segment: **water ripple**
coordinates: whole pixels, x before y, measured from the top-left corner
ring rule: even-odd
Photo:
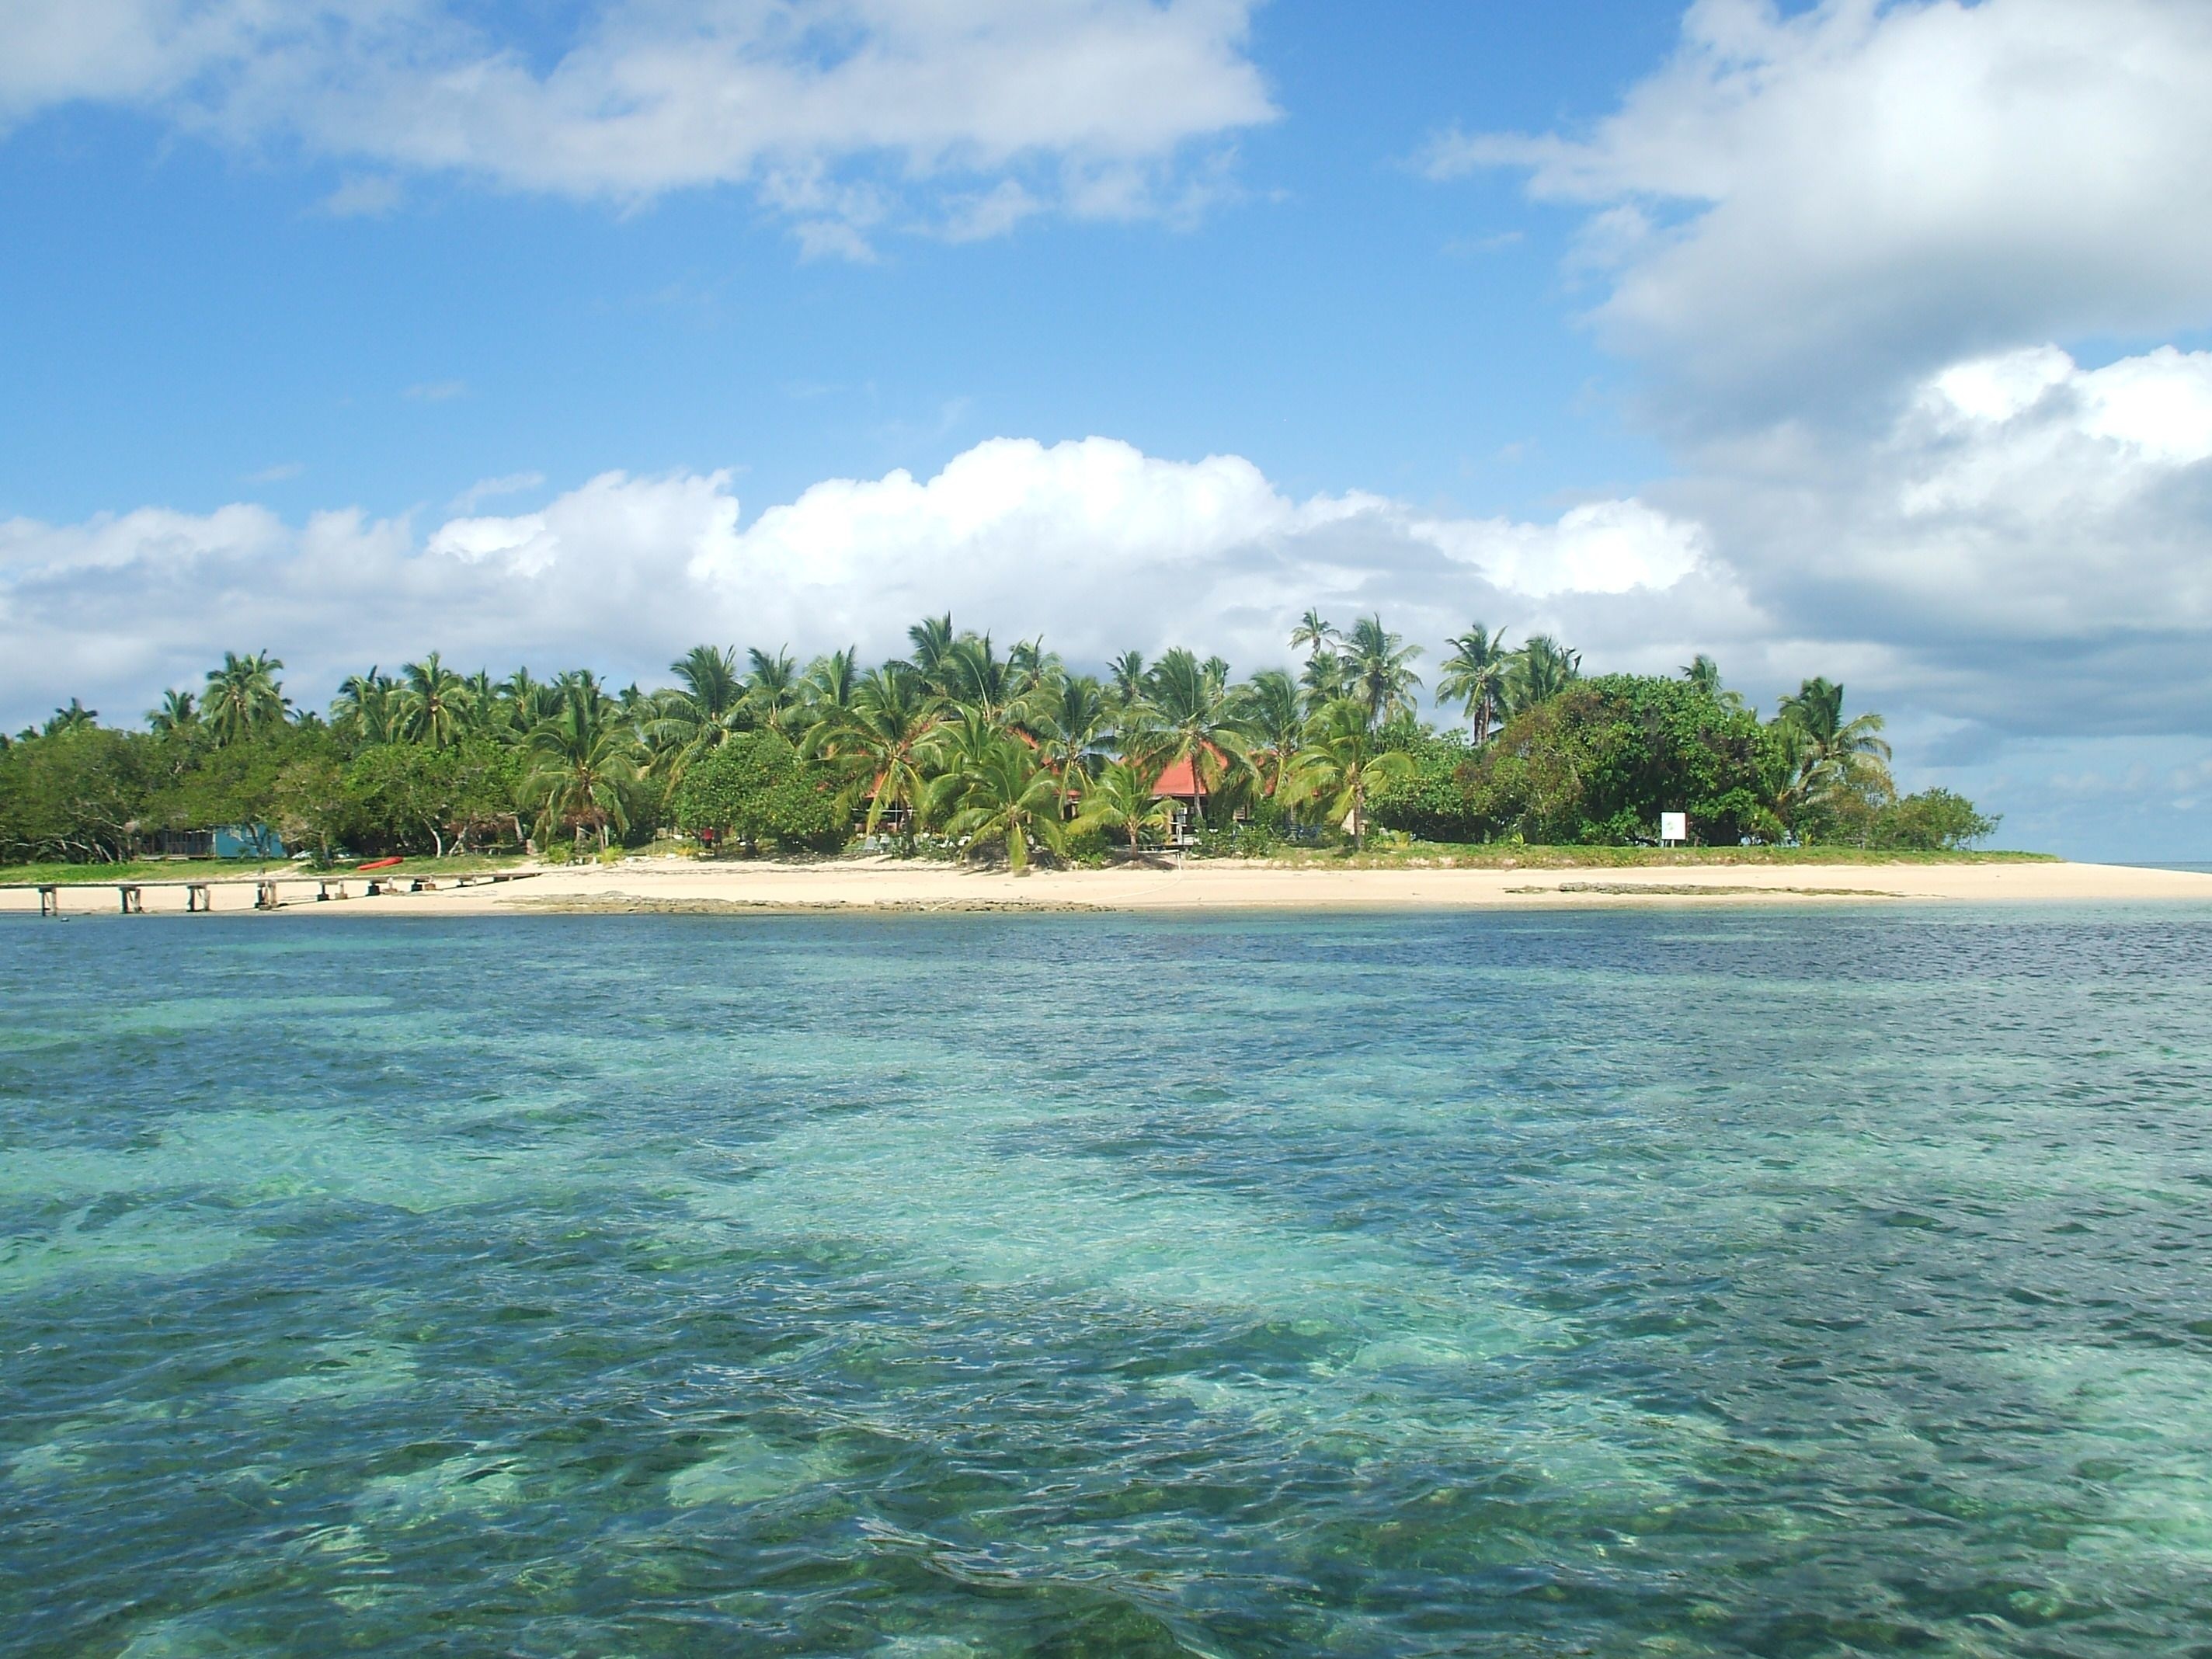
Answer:
[[[2212,1600],[2212,1311],[2202,1267],[2212,1240],[2212,914],[2055,910],[1294,920],[549,918],[458,923],[155,919],[0,930],[0,1648],[27,1654],[390,1650],[986,1654],[2166,1655],[2205,1650]]]

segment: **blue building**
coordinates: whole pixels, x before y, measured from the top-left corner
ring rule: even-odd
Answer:
[[[248,859],[270,861],[287,858],[287,851],[276,831],[266,824],[231,824],[203,830],[162,830],[155,836],[154,850],[164,856],[194,858]]]

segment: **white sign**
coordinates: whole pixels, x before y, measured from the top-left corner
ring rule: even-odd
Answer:
[[[1661,816],[1660,838],[1662,843],[1680,843],[1687,842],[1686,814],[1680,812],[1662,812]]]

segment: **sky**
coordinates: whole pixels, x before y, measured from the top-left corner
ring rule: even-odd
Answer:
[[[652,685],[695,642],[890,653],[924,613],[1054,647],[1076,665],[1183,642],[1250,669],[1285,662],[1296,617],[1379,615],[1437,660],[1470,625],[1562,635],[1595,671],[1673,672],[1701,650],[1761,707],[1818,672],[1887,718],[1905,787],[1951,787],[2005,816],[2000,842],[2091,858],[2212,859],[2212,8],[2197,0],[1579,0],[1576,5],[1220,0],[0,0],[0,724],[15,729],[74,696],[125,724],[230,650],[274,652],[295,699],[324,704],[343,676],[441,652],[463,667],[586,665]]]

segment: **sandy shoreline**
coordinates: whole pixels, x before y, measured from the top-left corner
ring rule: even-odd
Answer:
[[[1204,860],[1170,867],[1009,872],[877,859],[805,865],[666,858],[546,869],[525,880],[365,896],[366,878],[343,880],[344,901],[318,902],[313,878],[288,878],[280,915],[748,914],[860,911],[896,913],[1534,908],[1605,906],[1819,905],[1911,902],[2212,902],[2212,874],[2073,863],[1755,866],[1543,869],[1316,869]],[[116,915],[120,904],[114,888],[89,885],[61,890],[64,915]],[[255,890],[251,878],[216,879],[210,890],[217,912],[251,912]],[[146,883],[140,892],[147,913],[185,911],[185,888]],[[0,891],[0,911],[36,914],[36,892]]]

